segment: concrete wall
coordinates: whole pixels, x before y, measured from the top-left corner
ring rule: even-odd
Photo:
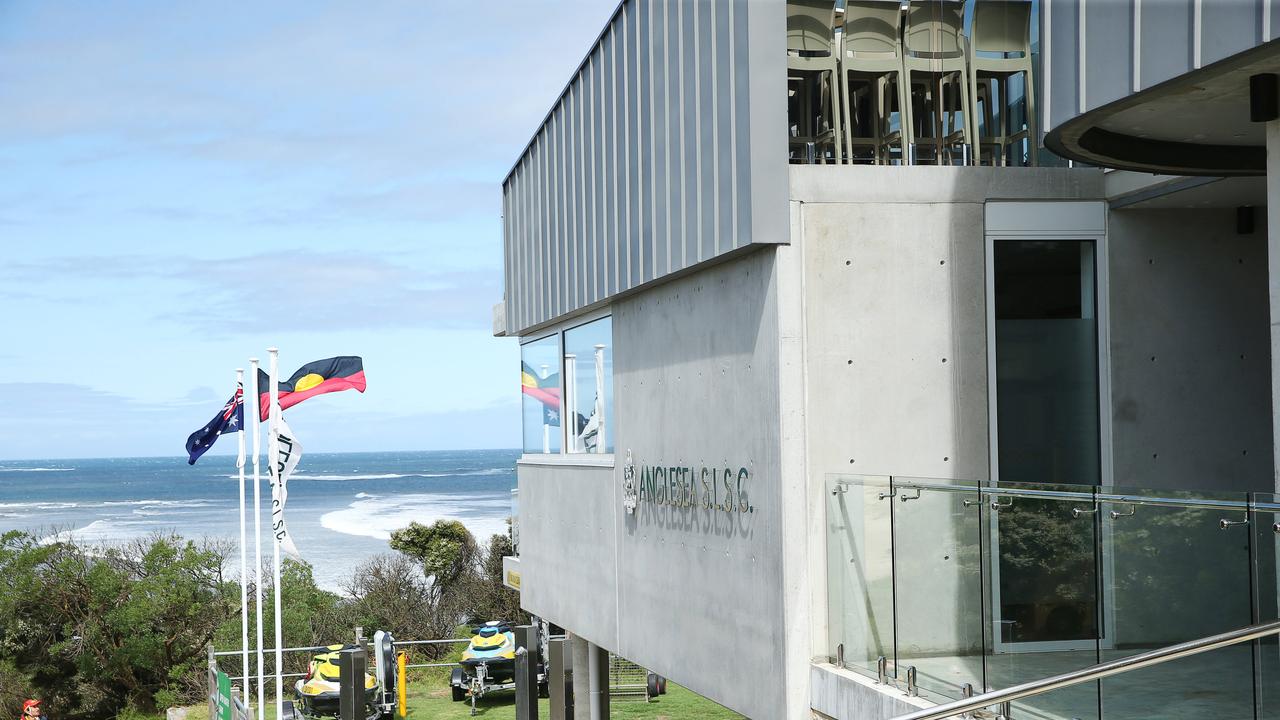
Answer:
[[[520,499],[521,606],[528,611],[610,649],[616,648],[618,632],[616,565],[616,541],[618,496],[611,466],[599,467],[541,464],[523,459],[517,468]]]
[[[1102,195],[1101,173],[1097,170],[815,166],[792,168],[793,224],[803,258],[807,444],[810,518],[825,517],[824,479],[831,472],[979,481],[989,477],[987,395],[984,204],[989,200],[1096,199]],[[919,501],[910,508],[913,527],[931,527],[934,552],[916,557],[915,575],[925,584],[897,598],[898,619],[911,619],[914,635],[901,637],[916,654],[970,650],[981,633],[972,623],[976,568],[967,549],[975,544],[974,523],[958,516],[959,496]],[[825,523],[810,521],[813,648],[828,647]],[[890,557],[866,557],[865,578],[886,577]]]
[[[822,718],[869,720],[879,720],[891,718],[931,706],[929,702],[917,697],[908,697],[900,691],[876,684],[871,680],[829,664],[818,664],[811,667],[812,707]]]
[[[1216,492],[1272,491],[1272,427],[1266,235],[1236,235],[1233,210],[1127,209],[1110,213],[1111,347],[1115,483],[1121,486]],[[1248,545],[1241,533],[1219,529],[1220,510],[1143,507],[1132,517],[1115,521],[1109,538],[1114,559],[1116,642],[1123,646],[1151,647],[1227,630],[1250,622]]]
[[[1109,222],[1111,286],[1111,346],[1115,483],[1120,486],[1221,491],[1272,491],[1270,356],[1266,236],[1262,233],[1236,235],[1233,210],[1123,210],[1111,212]]]
[[[807,703],[807,655],[788,660],[787,630],[805,623],[789,623],[788,593],[801,593],[784,581],[784,557],[792,545],[804,543],[802,532],[788,539],[783,526],[788,506],[803,508],[803,493],[788,495],[783,465],[782,336],[787,335],[780,320],[778,292],[779,252],[766,249],[649,291],[614,305],[618,475],[629,452],[638,475],[646,466],[693,467],[692,478],[701,478],[701,468],[747,468],[746,498],[739,497],[734,512],[713,507],[725,497],[708,498],[701,483],[695,507],[677,507],[641,500],[637,513],[621,515],[619,585],[619,653],[753,718],[803,718]]]
[[[791,287],[781,301],[779,287],[798,281],[797,253],[784,246],[753,252],[617,302],[612,308],[615,358],[615,467],[575,467],[557,458],[542,466],[527,457],[520,465],[522,606],[579,636],[649,668],[739,712],[754,718],[808,718],[807,535],[783,529],[805,524],[801,372],[798,360],[801,291]],[[639,481],[655,466],[667,477],[692,480],[697,497],[690,506],[658,501],[645,490],[633,515],[623,510],[623,476],[630,467]],[[733,507],[729,510],[721,483],[709,497],[701,469],[732,470]],[[737,474],[745,468],[747,473],[740,494]],[[682,478],[676,468],[692,468]]]

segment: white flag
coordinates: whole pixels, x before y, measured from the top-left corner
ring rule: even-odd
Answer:
[[[302,452],[302,447],[281,415],[278,426],[279,430],[276,458],[268,464],[272,482],[272,531],[282,550],[288,555],[299,561],[302,559],[291,537],[284,519],[284,511],[287,500],[287,482],[299,462]]]

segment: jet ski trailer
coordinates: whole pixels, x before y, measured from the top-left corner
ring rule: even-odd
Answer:
[[[463,651],[459,666],[453,669],[450,680],[452,700],[458,703],[470,699],[472,716],[477,714],[477,701],[491,692],[516,689],[515,668],[516,648],[513,630],[508,622],[492,621],[474,629],[467,648]],[[548,689],[545,669],[539,659],[537,667],[538,697],[547,697]],[[534,657],[540,658],[542,654],[539,650]]]

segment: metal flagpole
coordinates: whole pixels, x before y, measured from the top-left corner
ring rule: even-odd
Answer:
[[[546,421],[546,412],[544,408],[543,413],[543,453],[546,454],[550,453],[550,425]],[[548,365],[542,363],[541,368],[541,380],[545,380],[548,375]]]
[[[250,706],[249,693],[249,649],[248,594],[247,541],[245,466],[246,450],[245,433],[242,421],[238,433],[238,448],[237,463],[239,482],[240,557],[241,561],[240,583],[241,588],[242,644],[242,690],[243,700],[246,710]],[[244,418],[243,368],[236,368],[237,387],[240,403],[241,417]],[[233,418],[235,408],[233,404]]]
[[[594,349],[596,392],[596,399],[594,411],[597,421],[596,448],[597,453],[606,453],[607,444],[605,410],[605,370],[604,353],[606,348],[605,344],[595,344]]]
[[[282,670],[282,653],[283,643],[282,636],[281,599],[282,595],[281,578],[280,543],[274,521],[275,517],[274,506],[276,492],[273,490],[273,563],[275,644],[276,702],[276,720],[283,720],[283,705],[284,695]],[[278,348],[272,347],[267,349],[269,354],[269,415],[268,458],[275,483],[279,484],[282,467],[278,460],[280,411],[278,392]]]
[[[256,646],[258,697],[257,716],[259,720],[264,720],[265,694],[263,640],[263,598],[261,538],[260,471],[261,440],[260,425],[260,407],[258,382],[259,372],[259,358],[250,358],[250,367],[249,393],[252,399],[253,457],[255,552],[256,618]]]

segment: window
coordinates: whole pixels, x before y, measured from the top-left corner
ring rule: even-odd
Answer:
[[[561,449],[561,381],[559,367],[560,348],[559,333],[524,344],[521,348],[522,380],[523,449],[525,453],[559,453]]]
[[[573,419],[564,424],[567,441],[567,453],[612,453],[612,405],[613,397],[612,374],[612,326],[610,317],[605,317],[568,330],[564,334],[564,399],[565,417]]]

